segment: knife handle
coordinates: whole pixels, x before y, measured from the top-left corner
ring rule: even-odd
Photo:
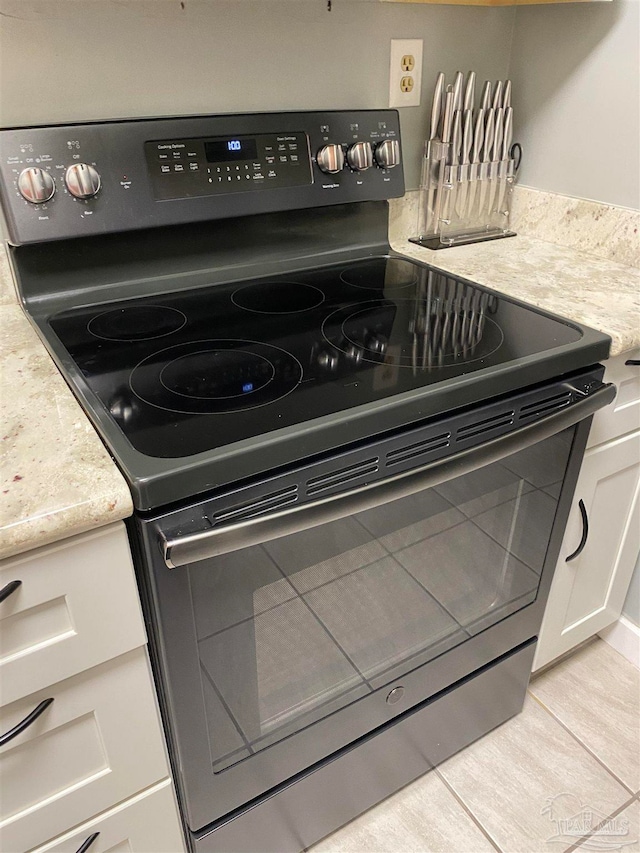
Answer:
[[[460,149],[462,138],[462,114],[460,110],[456,110],[454,114],[453,125],[453,133],[450,160],[451,165],[455,166],[459,164],[460,160]]]
[[[491,106],[491,81],[485,81],[482,92],[480,106],[482,110],[487,111]]]
[[[502,98],[503,84],[501,80],[498,80],[495,85],[493,97],[493,103],[492,105],[495,111],[502,106]]]
[[[459,71],[456,74],[453,87],[454,97],[454,110],[461,110],[463,105],[463,94],[462,90],[464,81],[463,73]]]
[[[513,136],[513,107],[507,107],[505,111],[504,128],[504,133],[501,159],[506,160],[509,156],[509,154]]]
[[[462,163],[467,165],[470,161],[470,157],[473,140],[473,130],[472,111],[471,109],[467,109],[464,114],[462,138]]]
[[[487,112],[485,127],[485,131],[483,155],[483,162],[490,162],[495,132],[495,116],[494,111],[491,107]]]
[[[430,135],[429,139],[432,140],[438,138],[438,131],[441,123],[443,99],[445,84],[445,77],[442,71],[437,76],[433,99],[431,117]]]
[[[477,113],[474,135],[473,145],[472,160],[473,163],[479,163],[480,161],[484,138],[484,109],[480,108]]]
[[[505,83],[504,88],[502,105],[505,110],[511,106],[511,102],[512,84],[511,80],[506,80]]]
[[[443,129],[442,136],[442,142],[446,144],[450,142],[451,136],[453,114],[454,94],[450,86],[445,95],[444,104]]]
[[[474,71],[470,71],[468,75],[465,92],[463,108],[465,112],[473,109],[475,98],[475,87],[476,75]]]
[[[501,106],[495,113],[495,122],[494,139],[492,160],[497,161],[501,159],[504,129],[504,111]]]

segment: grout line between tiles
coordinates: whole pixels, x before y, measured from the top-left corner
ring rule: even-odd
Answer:
[[[438,767],[434,767],[434,771],[436,775],[472,821],[477,828],[498,853],[504,853],[497,843],[475,815],[467,806],[462,798],[458,794],[454,788],[441,773]]]
[[[605,826],[607,822],[613,819],[623,812],[627,807],[631,805],[637,800],[637,796],[634,795],[595,826],[591,833],[586,834],[577,840],[576,843],[567,848],[563,853],[571,853],[576,850],[579,849],[582,844],[587,841],[595,835],[601,827]]]
[[[528,688],[528,695],[539,704],[572,738],[575,741],[617,782],[620,784],[629,795],[635,796],[633,790],[609,768],[599,756],[588,747],[564,722]]]

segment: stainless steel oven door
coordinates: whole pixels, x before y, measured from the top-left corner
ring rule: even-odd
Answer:
[[[151,564],[148,594],[156,658],[181,794],[191,829],[198,829],[256,798],[531,638],[538,629],[588,429],[571,425],[590,413],[582,401],[573,408],[471,450],[331,498],[198,533],[160,533],[158,523],[140,525]]]

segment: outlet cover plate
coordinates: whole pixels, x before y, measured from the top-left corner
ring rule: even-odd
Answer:
[[[389,107],[396,108],[415,106],[420,106],[421,98],[423,39],[392,39],[390,51],[389,98]],[[412,76],[414,82],[410,91],[403,91],[402,80],[408,76]],[[409,71],[406,66],[403,67],[403,58],[413,56],[415,63],[413,68]]]

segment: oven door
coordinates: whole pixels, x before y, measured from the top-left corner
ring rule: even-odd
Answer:
[[[185,533],[190,522],[182,510],[182,527],[172,527],[171,519],[140,525],[152,571],[148,575],[148,617],[152,621],[155,655],[178,782],[190,827],[194,831],[237,809],[537,635],[585,443],[589,424],[573,425],[599,406],[587,398],[568,410],[466,451],[332,497],[195,533]],[[236,490],[225,515],[231,521],[243,493]],[[193,509],[192,518],[203,518],[202,506]],[[592,397],[607,393],[604,385]]]

